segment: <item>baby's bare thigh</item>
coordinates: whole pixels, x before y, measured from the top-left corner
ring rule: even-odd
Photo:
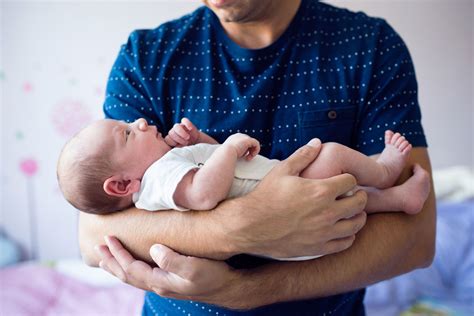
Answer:
[[[322,148],[318,156],[300,175],[305,178],[320,179],[327,178],[344,173],[344,167],[347,162],[347,160],[351,158],[351,153],[352,149],[337,143],[330,142],[322,144]]]

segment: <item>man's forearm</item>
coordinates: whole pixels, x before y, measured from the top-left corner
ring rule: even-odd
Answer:
[[[107,215],[93,215],[80,212],[79,221],[79,242],[83,259],[88,265],[98,266],[99,258],[94,249],[95,245],[104,244],[104,236],[113,235],[120,239],[126,248],[137,257],[150,262],[149,248],[156,243],[161,243],[169,246],[184,254],[217,259],[226,259],[233,254],[229,248],[231,244],[226,239],[227,234],[223,232],[224,227],[215,221],[221,221],[220,214],[233,214],[225,204],[222,210],[209,212],[205,211],[200,212],[192,211],[187,212],[169,211],[151,212],[140,210],[135,208]]]
[[[394,214],[376,214],[369,217],[366,225],[358,235],[352,247],[343,252],[304,262],[290,262],[276,263],[244,272],[235,295],[243,305],[236,305],[246,309],[278,302],[323,297],[341,293],[365,287],[375,283],[410,271],[417,268],[425,267],[432,261],[432,233],[422,229],[407,229],[406,217],[410,215]],[[416,222],[429,218],[420,214]],[[425,209],[422,214],[434,211]]]

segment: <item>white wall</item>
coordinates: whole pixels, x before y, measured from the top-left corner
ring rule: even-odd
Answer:
[[[144,2],[84,1],[62,1],[48,2],[31,0],[21,2],[1,1],[1,33],[0,70],[1,118],[0,135],[1,139],[0,158],[1,167],[0,224],[9,234],[29,248],[29,212],[36,212],[40,258],[47,259],[78,255],[76,235],[76,213],[62,198],[57,187],[55,175],[55,163],[61,147],[70,134],[91,119],[101,117],[101,105],[108,73],[121,45],[126,39],[131,30],[139,28],[152,28],[165,21],[188,12],[199,5],[199,1],[148,1]],[[371,15],[385,17],[405,39],[414,59],[420,88],[420,97],[433,165],[439,167],[461,164],[473,166],[473,92],[472,1],[358,1],[331,1],[337,5],[365,11]],[[29,178],[19,164],[28,158],[39,166],[37,172],[30,171]]]
[[[1,29],[1,51],[3,55],[0,84],[3,92],[1,111],[2,152],[1,179],[1,189],[3,196],[1,203],[0,226],[6,229],[7,233],[26,247],[30,247],[29,213],[33,212],[37,214],[39,257],[51,259],[79,255],[76,233],[76,211],[63,200],[56,183],[55,166],[60,149],[73,132],[92,119],[102,117],[101,106],[108,74],[122,44],[134,28],[152,28],[171,18],[178,17],[197,7],[198,3],[165,1],[154,3],[99,2],[73,1],[48,2],[32,1],[25,2],[7,1],[1,3],[1,14],[3,22]],[[38,164],[38,171],[28,178],[20,168],[20,162],[29,158]]]

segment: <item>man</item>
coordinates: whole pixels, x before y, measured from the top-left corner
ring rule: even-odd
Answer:
[[[299,147],[303,147],[267,176],[253,192],[244,197],[223,202],[214,210],[207,212],[145,212],[134,209],[104,217],[80,214],[80,246],[85,260],[92,265],[99,265],[132,285],[161,294],[147,293],[143,314],[241,315],[234,308],[258,315],[313,315],[320,314],[363,315],[363,288],[368,285],[430,264],[434,254],[435,206],[432,192],[419,215],[377,214],[367,219],[362,211],[366,199],[362,192],[342,199],[337,198],[355,187],[353,176],[343,175],[325,180],[305,180],[296,176],[318,155],[319,147],[303,146],[313,137],[345,144],[373,156],[383,150],[383,131],[389,127],[404,134],[415,147],[401,181],[410,175],[411,166],[416,163],[431,171],[417,98],[417,86],[411,59],[403,42],[386,22],[310,0],[295,1],[249,0],[208,0],[206,6],[180,19],[166,23],[154,30],[134,32],[120,53],[110,76],[104,110],[108,117],[130,121],[142,116],[165,133],[184,115],[220,142],[232,133],[241,131],[259,139],[262,144],[262,154],[270,158],[284,159]],[[225,259],[240,253],[277,257],[324,254],[322,258],[305,262],[261,264],[255,257],[238,256],[229,261],[232,266],[251,269],[233,269],[223,262],[197,258]],[[151,256],[160,268],[153,269],[143,261],[135,260],[115,238],[106,238],[107,245],[93,249],[105,235],[115,235],[134,256],[152,262],[147,250],[155,243],[164,244],[152,247]]]

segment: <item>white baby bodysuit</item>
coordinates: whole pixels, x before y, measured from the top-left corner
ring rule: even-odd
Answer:
[[[136,207],[147,210],[152,211],[172,209],[183,211],[188,210],[177,205],[173,200],[173,196],[179,183],[188,172],[194,169],[198,169],[205,164],[212,154],[220,145],[200,143],[195,145],[172,149],[149,167],[142,178],[140,191],[133,195],[133,200]],[[258,155],[250,161],[239,159],[236,165],[233,182],[227,198],[241,196],[253,190],[259,182],[279,161],[269,159]]]

